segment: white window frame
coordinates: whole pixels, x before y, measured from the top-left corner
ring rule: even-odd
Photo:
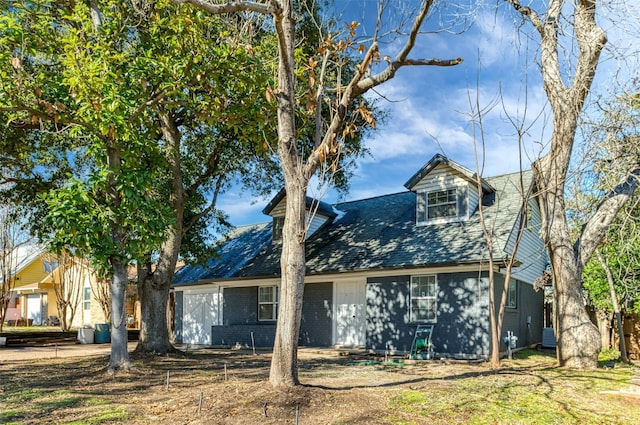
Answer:
[[[435,323],[437,320],[437,298],[438,290],[437,275],[431,274],[429,275],[419,275],[411,276],[410,281],[410,300],[409,305],[411,322],[416,323]],[[431,301],[432,304],[433,318],[425,318],[427,319],[418,318],[414,310],[414,301],[416,302],[420,300],[427,301]],[[431,296],[425,292],[416,296],[416,291],[414,291],[414,286],[416,283],[421,284],[415,281],[421,279],[433,279],[433,282],[427,282],[427,284],[433,284],[433,291]],[[423,309],[425,307],[416,307],[419,309]]]
[[[88,312],[91,308],[91,287],[87,286],[83,287],[83,310]]]
[[[424,225],[441,224],[461,221],[468,218],[468,212],[466,213],[461,212],[460,207],[460,203],[463,197],[467,195],[467,203],[468,201],[468,190],[466,195],[464,189],[463,191],[460,185],[439,188],[436,190],[421,190],[417,192],[416,221],[417,225]],[[442,216],[431,218],[429,218],[429,210],[441,206],[445,204],[429,204],[429,196],[434,194],[452,191],[455,193],[455,201],[450,201],[446,203],[446,205],[455,205],[455,215]]]
[[[272,322],[277,320],[277,315],[279,300],[279,293],[278,286],[258,286],[258,298],[257,315],[258,321],[265,321]],[[271,305],[271,318],[262,318],[260,313],[264,310],[261,307]],[[262,292],[266,289],[272,289],[272,291],[270,299],[262,300]]]

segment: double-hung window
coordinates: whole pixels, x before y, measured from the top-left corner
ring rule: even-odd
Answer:
[[[258,321],[274,321],[277,319],[278,297],[278,290],[277,286],[266,286],[262,287],[258,287]]]
[[[446,222],[456,220],[464,216],[464,212],[465,206],[463,197],[465,192],[458,187],[432,191],[422,191],[417,193],[417,223],[428,224]]]
[[[455,189],[449,189],[427,193],[427,220],[441,218],[458,217],[457,204],[457,190]]]
[[[436,275],[425,275],[421,276],[411,276],[411,322],[432,322],[436,320],[436,315],[437,309],[436,304],[437,288]]]

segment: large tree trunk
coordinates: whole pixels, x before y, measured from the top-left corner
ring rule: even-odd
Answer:
[[[570,5],[561,0],[549,0],[543,13],[539,13],[515,0],[506,0],[531,23],[540,35],[541,57],[541,70],[545,90],[553,112],[553,129],[550,152],[533,164],[542,215],[542,237],[548,249],[553,270],[554,302],[557,342],[557,355],[560,365],[579,368],[596,367],[600,345],[598,330],[591,322],[586,311],[581,289],[582,270],[603,235],[602,231],[616,214],[613,209],[605,213],[611,213],[598,223],[593,219],[574,245],[567,221],[564,195],[565,183],[570,163],[578,120],[593,81],[601,52],[606,42],[606,34],[595,22],[596,3],[592,0],[578,0]],[[559,52],[566,47],[559,40],[559,29],[566,19],[565,13],[571,13],[569,7],[573,8],[573,27],[565,30],[573,31],[578,47],[573,75],[563,75]]]
[[[597,361],[601,346],[601,340],[597,326],[592,323],[586,310],[580,282],[581,273],[578,272],[575,258],[572,249],[557,249],[552,252],[551,258],[554,281],[553,293],[554,303],[554,318],[556,327],[557,343],[557,359],[561,366],[584,369],[597,367]]]
[[[115,370],[121,368],[128,370],[131,366],[128,353],[128,337],[125,305],[127,282],[127,274],[125,262],[113,257],[111,261],[113,272],[111,283],[111,291],[112,295],[111,302],[111,315],[112,319],[111,328],[111,354],[109,366],[109,370]]]
[[[156,282],[153,276],[148,276],[138,283],[138,293],[141,304],[141,310],[140,335],[136,348],[136,352],[163,354],[174,350],[169,338],[167,315],[170,281]]]
[[[297,350],[300,327],[305,277],[305,222],[306,188],[298,184],[287,184],[286,188],[287,196],[287,207],[282,239],[281,272],[282,277],[279,310],[270,374],[270,381],[273,386],[290,386],[299,384],[297,369]]]
[[[278,91],[278,151],[284,175],[286,195],[286,212],[282,235],[281,276],[281,292],[273,354],[269,380],[274,387],[298,385],[297,362],[297,349],[301,315],[305,273],[305,219],[306,191],[309,179],[301,170],[302,165],[297,152],[295,118],[294,33],[294,21],[291,1],[281,1],[279,13],[274,13],[274,19],[279,40]]]
[[[167,316],[167,311],[170,287],[175,271],[183,235],[184,193],[180,156],[180,143],[181,135],[172,116],[165,112],[160,112],[160,118],[161,128],[167,145],[166,156],[171,168],[172,175],[170,199],[175,223],[166,232],[166,239],[161,248],[156,269],[143,272],[142,268],[138,268],[138,293],[141,305],[141,327],[136,352],[163,354],[175,350],[170,340]]]

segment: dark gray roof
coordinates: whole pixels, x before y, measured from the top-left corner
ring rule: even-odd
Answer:
[[[328,222],[307,240],[307,274],[318,274],[354,271],[415,268],[429,266],[479,263],[487,260],[487,249],[478,211],[473,211],[469,220],[443,224],[415,225],[416,196],[414,192],[408,191],[363,200],[334,204],[334,209],[340,212],[333,220]],[[211,260],[204,266],[185,266],[176,277],[175,284],[194,283],[201,280],[212,281],[218,280],[276,276],[280,274],[280,243],[271,243],[271,223],[240,228],[222,243],[219,257]],[[495,190],[495,194],[486,195],[484,199],[486,221],[495,229],[495,244],[498,249],[504,249],[515,223],[522,203],[519,173],[484,179]],[[523,176],[525,191],[531,183],[531,172],[525,172]]]
[[[218,256],[210,259],[203,265],[186,265],[177,272],[174,279],[174,284],[192,283],[205,279],[210,279],[214,277],[217,279],[234,278],[248,262],[267,248],[271,242],[272,228],[271,223],[262,223],[254,225],[237,227],[221,240],[218,244]]]

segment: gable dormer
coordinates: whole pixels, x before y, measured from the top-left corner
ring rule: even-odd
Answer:
[[[480,201],[477,188],[476,173],[440,154],[437,154],[404,184],[407,189],[416,193],[416,224],[421,225],[437,224],[467,220],[477,208]],[[494,193],[495,189],[481,178],[482,192],[483,196]]]
[[[337,215],[332,206],[326,203],[307,196],[306,199],[306,222],[307,230],[306,237],[308,238],[318,230],[323,225],[329,221],[334,219]],[[286,192],[283,187],[267,205],[262,212],[267,215],[271,216],[273,220],[272,227],[272,241],[278,241],[282,239],[282,232],[286,210]]]

